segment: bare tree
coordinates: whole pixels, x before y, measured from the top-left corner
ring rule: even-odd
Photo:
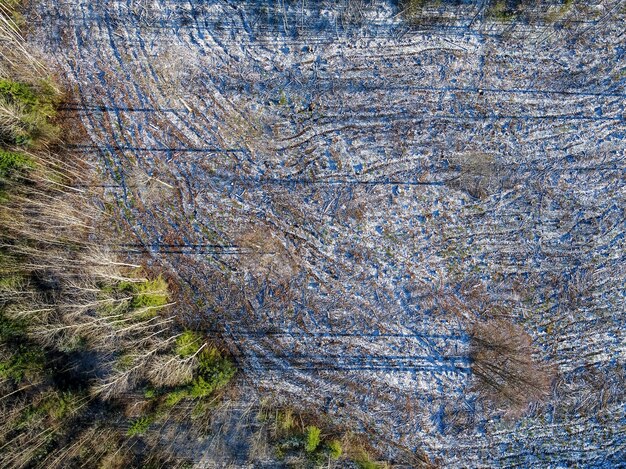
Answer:
[[[475,323],[470,332],[470,349],[471,367],[476,379],[476,391],[498,411],[503,411],[506,417],[516,417],[525,412],[531,403],[542,401],[549,393],[553,377],[549,369],[532,356],[536,354],[531,338],[521,327],[502,319],[493,319]]]

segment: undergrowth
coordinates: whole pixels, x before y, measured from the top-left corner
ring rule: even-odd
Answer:
[[[387,463],[377,461],[370,456],[374,451],[365,443],[368,439],[337,427],[327,416],[296,412],[293,408],[285,407],[276,409],[269,407],[261,409],[258,416],[269,436],[269,441],[275,455],[287,463],[291,467],[314,468],[333,460],[340,467],[352,467],[352,464],[364,469],[383,469],[388,467]]]

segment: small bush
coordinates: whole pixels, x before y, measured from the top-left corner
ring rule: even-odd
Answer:
[[[6,143],[21,145],[29,145],[53,140],[57,138],[59,130],[52,122],[56,114],[55,108],[59,102],[59,97],[53,87],[44,81],[36,88],[31,85],[7,79],[0,79],[0,135]]]
[[[176,340],[176,353],[182,358],[187,358],[191,356],[197,352],[202,343],[202,339],[200,335],[193,331],[188,331],[183,332],[183,334]]]
[[[336,459],[340,458],[343,452],[341,442],[338,440],[331,440],[328,444],[329,455],[332,459]]]
[[[190,386],[189,393],[190,397],[195,398],[200,398],[205,397],[211,394],[218,388],[213,380],[208,380],[201,376],[197,376],[192,382]]]
[[[47,398],[39,405],[37,409],[39,413],[46,414],[54,420],[59,420],[74,413],[77,407],[77,398],[78,396],[69,392],[65,392],[61,393],[54,393]]]
[[[488,15],[498,21],[503,22],[507,22],[515,20],[517,16],[516,12],[508,7],[506,0],[498,0],[488,9]]]
[[[167,282],[159,276],[153,280],[149,280],[145,282],[138,284],[137,294],[130,305],[135,308],[156,307],[162,306],[166,304],[169,296],[167,289]]]
[[[133,313],[134,318],[140,321],[144,321],[155,317],[158,309],[167,305],[169,298],[168,283],[160,276],[152,280],[138,281],[122,281],[115,284],[100,285],[100,289],[106,298],[123,295],[130,298],[130,302],[122,304],[118,303],[105,304],[99,305],[98,312],[106,316],[112,316],[118,313],[129,312]]]
[[[305,450],[307,453],[311,453],[315,451],[318,447],[320,443],[321,439],[320,437],[321,431],[318,427],[314,426],[309,426],[307,429],[305,445]]]
[[[8,275],[4,275],[0,277],[0,292],[12,292],[21,291],[24,279],[23,275],[16,274],[12,275],[10,274]],[[8,263],[6,262],[7,258],[0,253],[0,265],[6,267]],[[11,262],[9,259],[9,263]]]
[[[116,360],[114,364],[114,368],[119,371],[125,371],[129,370],[133,366],[135,359],[134,355],[128,354],[123,354]]]
[[[152,280],[148,280],[144,282],[126,282],[121,284],[120,287],[123,291],[133,294],[133,298],[131,302],[131,307],[135,308],[154,307],[160,307],[165,305],[168,301],[169,295],[167,282],[160,276]]]
[[[31,158],[21,153],[6,151],[0,149],[0,178],[7,179],[14,175],[15,173],[34,168],[34,164]]]
[[[27,106],[36,106],[39,102],[39,101],[34,91],[30,85],[6,79],[0,79],[0,95],[13,100]],[[54,113],[53,108],[50,113]]]
[[[182,400],[186,398],[202,398],[210,395],[217,390],[227,385],[236,372],[236,368],[230,360],[222,356],[218,350],[214,348],[202,349],[198,357],[198,366],[191,383],[183,387],[177,388],[166,394],[163,404],[167,407],[171,407],[177,404]],[[193,346],[193,352],[190,352],[190,345],[194,343],[193,335],[183,335],[185,338],[181,341],[180,348],[177,346],[177,353],[182,356],[190,356],[189,354],[196,353],[198,346]]]
[[[164,404],[167,407],[173,407],[181,401],[189,396],[189,390],[185,388],[184,389],[180,389],[169,392],[165,397]]]
[[[131,423],[130,427],[127,431],[127,436],[131,437],[141,435],[145,433],[148,429],[153,420],[148,417],[142,417],[136,420]]]
[[[212,347],[203,350],[198,357],[199,364],[198,366],[197,375],[192,382],[190,392],[191,398],[204,397],[225,386],[235,374],[236,368],[230,360],[222,356],[218,350]]]
[[[400,5],[406,19],[411,22],[418,21],[422,13],[422,10],[427,0],[403,0]]]
[[[13,341],[17,342],[25,339],[27,330],[27,325],[26,321],[22,320],[20,321],[8,318],[1,313],[0,314],[0,341],[4,343]]]
[[[30,378],[43,371],[45,359],[44,353],[38,348],[27,346],[20,346],[9,358],[0,362],[0,378],[9,379],[16,384],[20,383],[25,377]]]

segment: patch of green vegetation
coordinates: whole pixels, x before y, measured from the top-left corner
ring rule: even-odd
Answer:
[[[551,22],[557,21],[563,17],[570,10],[573,5],[573,0],[564,0],[561,6],[552,9],[546,16],[546,21]]]
[[[217,348],[210,347],[203,350],[199,356],[199,363],[196,377],[194,377],[189,390],[190,397],[197,398],[208,396],[215,391],[224,387],[231,379],[234,375],[236,371],[234,364],[227,358],[223,357]]]
[[[177,389],[166,394],[163,403],[166,407],[172,407],[174,406],[190,395],[189,391],[186,387],[181,389]]]
[[[16,384],[20,383],[25,378],[32,378],[44,370],[45,356],[41,349],[27,345],[23,345],[16,348],[7,359],[0,361],[0,378],[12,380]]]
[[[125,371],[129,370],[132,366],[134,362],[134,358],[133,355],[129,354],[122,354],[116,361],[114,365],[114,368],[119,371]]]
[[[79,395],[69,392],[55,392],[42,401],[37,408],[38,413],[47,415],[55,420],[60,420],[74,413],[77,407]]]
[[[176,343],[176,353],[182,358],[187,358],[191,356],[197,352],[202,343],[202,339],[199,334],[190,330],[186,330],[182,335],[177,338]]]
[[[5,4],[8,1],[9,4],[8,7],[11,11],[10,12],[11,21],[15,24],[18,30],[23,30],[28,24],[26,20],[21,12],[17,11],[17,7],[18,7],[21,0],[5,0]]]
[[[147,280],[143,282],[120,282],[117,288],[121,291],[130,294],[134,297],[131,301],[131,307],[136,309],[149,307],[156,308],[164,306],[168,301],[169,295],[167,282],[159,275],[158,277],[152,280]]]
[[[27,324],[24,320],[19,321],[14,319],[9,319],[0,312],[0,342],[5,343],[13,341],[17,341],[22,338],[26,337],[27,328]]]
[[[0,128],[0,136],[5,143],[20,145],[33,145],[39,142],[51,141],[57,138],[60,129],[52,121],[56,115],[56,107],[59,103],[59,97],[54,87],[47,80],[42,80],[36,87],[29,84],[8,79],[0,79],[0,112],[8,123]]]
[[[7,151],[0,149],[0,178],[7,179],[19,172],[23,172],[30,169],[34,169],[35,165],[31,158],[24,154],[23,153]]]
[[[422,15],[422,11],[425,4],[427,0],[400,0],[399,4],[399,8],[400,12],[408,22],[417,22]]]
[[[372,460],[368,453],[364,451],[360,451],[358,455],[354,459],[354,461],[360,469],[383,469],[384,466]]]
[[[278,104],[281,106],[286,106],[290,103],[289,102],[286,95],[284,90],[281,90],[280,95],[278,100]]]
[[[164,305],[168,302],[168,290],[167,282],[160,276],[155,279],[138,284],[138,288],[136,291],[136,295],[132,301],[131,306],[135,308],[150,307],[160,307]]]
[[[290,458],[298,458],[302,461],[306,460],[303,467],[317,467],[330,459],[337,460],[348,455],[358,455],[354,460],[348,456],[346,461],[350,460],[356,464],[360,463],[367,464],[375,464],[360,445],[354,447],[350,434],[338,434],[336,430],[329,429],[329,435],[323,435],[319,418],[312,415],[297,414],[291,409],[287,407],[279,410],[261,409],[258,415],[259,420],[268,423],[270,442],[277,457],[281,459]],[[386,466],[378,464],[370,467],[381,468]],[[317,423],[315,425],[305,423],[312,421]]]
[[[321,440],[320,436],[321,432],[320,428],[313,426],[309,426],[306,433],[305,448],[306,453],[312,453],[317,450],[317,449],[320,444]]]
[[[155,317],[159,309],[167,305],[169,300],[168,283],[160,276],[152,280],[136,281],[126,280],[115,283],[100,285],[101,297],[101,301],[97,309],[99,314],[105,317],[112,319],[126,313],[133,313],[134,320],[143,321]],[[140,271],[132,274],[135,275],[140,275]]]
[[[426,2],[426,0],[405,0],[402,5],[403,9],[407,14],[412,16],[420,13],[422,9]]]
[[[488,16],[500,22],[509,22],[514,20],[518,17],[516,11],[509,8],[506,0],[498,0],[488,9]]]
[[[343,453],[342,446],[340,441],[335,439],[336,440],[332,440],[328,443],[328,447],[329,455],[332,459],[339,459]]]
[[[0,277],[0,292],[2,291],[15,292],[20,290],[20,287],[24,279],[22,275],[17,274],[13,275],[8,275]],[[2,258],[0,255],[0,262],[2,262]]]
[[[288,408],[283,411],[278,411],[276,418],[277,427],[283,432],[288,432],[292,430],[295,426],[295,422],[292,410]]]
[[[151,417],[142,417],[133,421],[130,426],[126,433],[128,437],[138,436],[144,434],[148,429],[152,422],[153,421]]]
[[[203,349],[196,357],[198,364],[191,380],[188,384],[163,392],[161,404],[164,408],[171,408],[186,398],[195,399],[200,399],[211,395],[228,384],[237,370],[232,361],[225,357],[214,346]],[[181,337],[180,343],[176,347],[176,353],[181,357],[186,358],[190,357],[198,352],[201,337],[196,333],[187,330]]]

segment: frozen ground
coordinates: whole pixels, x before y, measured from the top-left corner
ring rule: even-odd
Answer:
[[[526,17],[500,24],[485,17],[486,2],[461,2],[425,9],[428,20],[409,26],[393,2],[160,0],[46,0],[35,2],[32,38],[67,78],[73,101],[65,109],[79,114],[90,140],[72,148],[103,169],[108,199],[115,203],[136,237],[128,248],[148,255],[179,277],[183,294],[202,314],[189,318],[224,336],[248,383],[259,395],[274,393],[368,430],[388,457],[399,457],[400,448],[424,452],[444,467],[492,466],[523,467],[621,466],[625,453],[624,372],[625,352],[626,46],[624,1],[609,0],[564,8],[537,3]],[[523,326],[559,374],[551,401],[518,422],[503,422],[483,408],[472,391],[467,332],[474,318],[496,309]]]

